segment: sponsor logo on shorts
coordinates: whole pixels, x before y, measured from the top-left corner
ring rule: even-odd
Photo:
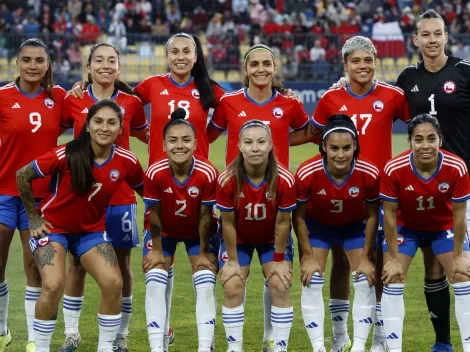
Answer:
[[[152,248],[152,239],[149,239],[146,243],[145,245],[148,250],[151,250]]]
[[[220,258],[223,262],[227,262],[228,258],[227,251],[223,251],[220,256]]]

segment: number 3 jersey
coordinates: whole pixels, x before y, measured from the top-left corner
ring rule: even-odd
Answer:
[[[105,212],[110,200],[116,191],[120,188],[120,184],[124,181],[133,188],[140,187],[143,183],[144,174],[138,159],[130,152],[122,148],[113,146],[113,149],[108,159],[100,165],[94,162],[93,169],[94,185],[85,195],[80,196],[72,190],[71,177],[65,154],[65,146],[60,146],[36,159],[33,164],[37,174],[41,177],[51,175],[50,191],[42,201],[39,206],[40,213],[44,219],[53,225],[52,231],[58,233],[70,233],[97,232],[105,230]]]
[[[394,120],[398,118],[407,123],[410,119],[409,110],[404,92],[399,88],[378,80],[375,80],[372,89],[362,96],[358,96],[352,93],[348,87],[328,90],[319,101],[313,116],[313,122],[318,128],[323,128],[331,116],[337,114],[344,114],[348,116],[352,119],[356,126],[358,133],[361,150],[361,156],[369,160],[377,167],[381,170],[392,156],[392,127]]]
[[[229,177],[226,170],[220,174],[217,184],[217,206],[220,211],[229,212],[235,212],[235,216],[237,237],[237,243],[252,245],[259,245],[271,243],[275,241],[275,224],[278,211],[285,212],[289,212],[296,208],[296,199],[295,180],[293,175],[279,164],[278,169],[277,188],[275,198],[271,197],[269,193],[269,186],[265,179],[259,185],[255,185],[245,176],[242,189],[238,195],[238,201],[236,196],[237,192],[237,183],[236,176]]]
[[[46,153],[57,146],[57,140],[60,133],[61,117],[61,108],[66,92],[60,86],[54,86],[52,90],[53,100],[49,98],[43,89],[37,93],[32,95],[24,92],[13,82],[0,88],[0,195],[19,196],[16,180],[16,174],[17,170],[28,164],[38,157]],[[48,180],[34,180],[33,185],[34,195],[38,198],[44,197],[48,188]]]
[[[366,219],[366,211],[365,204],[379,201],[379,178],[380,172],[376,167],[361,157],[353,161],[352,167],[349,173],[340,184],[336,183],[328,171],[325,163],[321,155],[317,155],[301,164],[296,174],[297,200],[298,203],[309,203],[305,217],[328,226],[342,226],[355,223]]]
[[[470,182],[467,168],[462,159],[451,153],[443,150],[438,153],[439,161],[437,169],[429,179],[424,179],[416,170],[412,162],[413,154],[409,149],[388,162],[382,174],[382,181],[380,189],[380,198],[392,202],[398,202],[397,223],[410,229],[425,231],[443,231],[452,229],[454,225],[452,206],[452,202],[463,202],[470,198]]]
[[[146,173],[144,188],[144,199],[147,205],[160,203],[162,230],[163,235],[174,238],[187,239],[199,239],[199,210],[201,205],[208,206],[213,206],[216,202],[216,182],[218,174],[217,170],[207,159],[197,156],[193,156],[190,171],[185,181],[181,183],[174,178],[170,163],[168,158],[161,159],[149,167]],[[145,228],[150,231],[150,226],[147,212],[145,223]]]

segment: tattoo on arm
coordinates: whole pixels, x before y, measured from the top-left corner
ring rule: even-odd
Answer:
[[[94,247],[98,253],[99,254],[105,259],[106,263],[110,265],[111,266],[116,266],[118,265],[118,261],[114,250],[111,244],[109,243],[100,243]]]
[[[17,171],[16,176],[17,184],[20,195],[26,211],[29,218],[30,217],[37,214],[37,211],[35,203],[34,196],[31,184],[32,180],[39,178],[34,168],[32,162]]]
[[[275,229],[275,236],[276,238],[280,236],[282,231],[282,229],[278,226],[276,226]]]
[[[35,252],[34,256],[39,269],[43,269],[46,265],[48,266],[52,266],[54,265],[54,261],[55,255],[57,252],[51,243],[50,243],[46,245],[46,246],[38,248]]]

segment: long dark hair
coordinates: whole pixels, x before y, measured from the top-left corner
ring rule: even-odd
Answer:
[[[205,62],[201,43],[198,37],[182,32],[173,35],[168,40],[165,46],[165,56],[168,57],[168,47],[171,41],[175,38],[181,37],[182,38],[188,38],[194,42],[197,59],[191,71],[191,75],[193,76],[195,84],[199,92],[201,104],[204,110],[208,110],[210,107],[214,108],[218,102],[215,96],[213,87],[216,86],[221,87],[218,83],[211,79]]]
[[[42,40],[38,38],[30,38],[23,42],[20,46],[19,50],[17,54],[18,59],[20,54],[24,47],[39,47],[43,48],[47,55],[48,64],[48,68],[46,71],[44,76],[41,81],[44,90],[47,96],[52,100],[54,100],[53,97],[52,92],[54,84],[53,78],[52,63],[46,44]],[[15,81],[16,84],[19,85],[20,75]]]
[[[323,148],[330,133],[339,132],[345,132],[350,133],[354,140],[356,144],[356,149],[353,155],[355,160],[359,155],[360,149],[357,130],[354,123],[348,115],[342,114],[335,114],[330,117],[327,122],[323,130],[321,137],[321,142],[319,145],[319,149],[323,159],[326,159],[326,153]]]
[[[65,155],[66,155],[67,163],[71,176],[72,190],[82,196],[88,192],[95,182],[93,175],[93,165],[95,156],[92,147],[90,134],[87,130],[90,121],[102,108],[110,108],[115,112],[119,119],[121,126],[122,124],[122,112],[120,107],[113,100],[105,99],[96,103],[90,107],[87,117],[86,122],[77,138],[66,144]]]
[[[100,42],[91,47],[90,52],[88,56],[87,63],[88,67],[90,67],[93,56],[96,50],[101,47],[110,47],[116,52],[119,66],[120,66],[120,52],[118,48],[111,44],[103,42]],[[132,88],[128,84],[124,82],[119,79],[115,79],[114,84],[115,88],[128,94],[133,95],[135,94]],[[93,83],[91,73],[88,73],[88,83],[91,84]]]

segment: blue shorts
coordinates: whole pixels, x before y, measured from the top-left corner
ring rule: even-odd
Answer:
[[[275,243],[272,243],[257,246],[253,245],[249,245],[237,243],[237,247],[238,261],[241,266],[249,266],[251,263],[253,254],[255,249],[256,249],[261,266],[266,263],[274,261]],[[286,247],[285,254],[285,261],[289,261],[292,262],[294,257],[294,250],[292,233],[289,233],[288,243]],[[227,260],[227,254],[225,245],[222,236],[221,241],[219,252],[219,269],[221,269]]]
[[[137,223],[137,204],[107,206],[105,221],[106,221],[106,231],[112,242],[113,248],[132,248],[140,245]]]
[[[39,247],[43,247],[50,242],[56,242],[61,244],[65,250],[70,252],[75,258],[79,258],[88,251],[99,244],[104,243],[110,243],[111,241],[108,237],[106,231],[101,232],[93,232],[69,234],[52,233],[48,236],[38,239],[34,238],[30,238],[29,243],[33,254]]]
[[[408,229],[402,226],[398,226],[397,230],[398,232],[398,247],[399,253],[413,257],[419,247],[431,247],[435,255],[438,255],[446,253],[453,252],[454,246],[454,238],[453,229],[435,232],[423,231]],[[463,250],[469,251],[468,239],[465,235]],[[384,240],[383,247],[383,253],[388,252],[388,246],[386,240]]]
[[[336,227],[323,225],[309,219],[305,219],[309,234],[310,243],[313,248],[320,248],[328,250],[335,244],[341,244],[345,251],[353,250],[355,249],[364,248],[365,240],[365,223],[362,221],[345,226],[340,226]]]
[[[13,230],[17,229],[21,231],[29,229],[29,223],[25,208],[20,197],[18,196],[0,195],[0,223]],[[35,199],[36,205],[37,207],[41,199]]]
[[[161,236],[162,242],[162,246],[163,252],[165,257],[173,257],[176,251],[176,249],[179,243],[184,243],[186,250],[188,256],[196,256],[200,254],[200,239],[186,239],[176,238],[165,236]],[[152,247],[152,239],[150,231],[144,230],[144,237],[143,256],[146,256]],[[217,255],[218,251],[219,244],[217,239],[218,237],[214,235],[211,238],[209,245],[209,249],[212,254]]]

